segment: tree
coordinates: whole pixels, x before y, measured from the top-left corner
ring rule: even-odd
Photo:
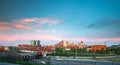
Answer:
[[[76,50],[78,51],[76,52],[81,53],[87,53],[87,49],[83,48],[81,48]]]
[[[75,50],[77,49],[72,48],[70,51],[70,52],[75,53],[76,51]]]
[[[63,52],[63,48],[57,47],[56,49],[55,47],[55,52]]]

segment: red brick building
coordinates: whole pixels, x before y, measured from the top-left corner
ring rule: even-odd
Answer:
[[[90,48],[88,49],[95,51],[106,50],[107,46],[105,45],[93,45],[88,47]]]

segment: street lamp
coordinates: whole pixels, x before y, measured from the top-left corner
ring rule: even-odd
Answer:
[[[77,49],[75,47],[75,54],[74,58],[76,59],[77,55]]]
[[[94,51],[93,58],[94,59],[96,59],[96,50],[92,50]]]

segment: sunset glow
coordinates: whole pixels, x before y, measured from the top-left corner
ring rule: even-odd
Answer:
[[[89,1],[91,0],[75,0],[77,1],[71,0],[35,0],[37,1],[29,0],[18,0],[20,1],[13,0],[9,1],[4,0],[0,0],[0,43],[2,43],[2,45],[9,45],[12,43],[5,43],[8,42],[16,42],[13,44],[25,43],[29,44],[29,41],[32,40],[40,40],[45,42],[40,42],[44,45],[45,44],[55,44],[59,41],[63,40],[72,41],[82,41],[87,42],[84,44],[89,44],[89,42],[96,43],[101,43],[102,41],[102,45],[105,41],[110,42],[106,45],[113,44],[112,45],[117,43],[118,45],[120,42],[120,0],[101,0],[99,1],[95,0]]]

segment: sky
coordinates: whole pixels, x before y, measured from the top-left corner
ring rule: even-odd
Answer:
[[[41,44],[44,45],[49,45],[54,44],[61,41],[61,40],[65,40],[71,42],[75,42],[77,45],[77,42],[83,41],[86,45],[103,44],[104,44],[105,40],[108,46],[109,45],[120,44],[120,0],[0,0],[0,45],[11,45],[26,44],[30,44],[30,40],[41,40]]]

